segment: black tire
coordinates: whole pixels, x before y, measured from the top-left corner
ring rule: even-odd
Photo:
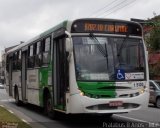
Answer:
[[[52,103],[51,96],[48,94],[44,100],[44,111],[45,115],[46,115],[50,118],[56,120],[54,119],[58,119],[56,117],[56,113],[52,108]]]
[[[107,114],[104,114],[103,117],[108,119],[112,117],[113,114],[111,113]]]
[[[106,115],[108,118],[111,118],[113,114],[111,113]]]
[[[107,120],[111,118],[113,114],[109,114],[111,113],[107,114],[101,114],[98,116],[100,120],[106,120],[107,118]]]
[[[20,106],[21,105],[21,101],[19,99],[19,95],[17,87],[15,90],[15,102],[17,106]]]
[[[156,100],[156,107],[159,108],[160,108],[160,98],[159,96]]]

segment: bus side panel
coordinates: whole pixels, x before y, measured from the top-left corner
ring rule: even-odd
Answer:
[[[28,102],[32,104],[40,106],[38,105],[40,105],[39,98],[39,94],[40,90],[39,85],[39,80],[38,75],[39,69],[31,69],[27,70],[27,79],[28,77],[27,82],[27,93],[26,93],[28,98]]]
[[[47,85],[52,85],[52,73],[48,68],[48,67],[41,67],[39,70],[39,89],[40,87],[39,98],[40,106],[43,106],[44,105],[43,101],[43,97],[45,94],[44,95],[44,90],[48,88],[48,90],[51,91],[48,87],[50,87]],[[52,66],[48,66],[50,67]],[[51,92],[50,93],[51,95]]]

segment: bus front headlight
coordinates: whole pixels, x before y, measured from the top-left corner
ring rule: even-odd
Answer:
[[[139,93],[142,94],[144,93],[145,89],[143,88],[141,89],[139,89]]]
[[[83,93],[80,89],[80,95],[83,96],[84,96],[84,91]]]

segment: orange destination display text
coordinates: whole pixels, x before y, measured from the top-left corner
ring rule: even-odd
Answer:
[[[97,24],[85,23],[85,31],[102,31],[100,32],[104,31],[105,33],[105,31],[110,32],[119,32],[124,33],[128,31],[128,27],[125,25],[111,25],[105,24],[107,25],[103,24]]]

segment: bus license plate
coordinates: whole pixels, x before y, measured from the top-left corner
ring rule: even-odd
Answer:
[[[123,104],[123,102],[121,101],[111,101],[110,103],[109,101],[109,106],[116,107],[122,106]]]

